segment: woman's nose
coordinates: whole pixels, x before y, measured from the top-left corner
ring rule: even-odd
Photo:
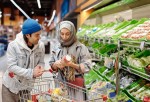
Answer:
[[[64,34],[63,38],[66,39],[66,36]]]

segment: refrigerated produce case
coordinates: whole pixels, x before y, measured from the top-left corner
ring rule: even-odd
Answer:
[[[143,18],[139,20],[136,20],[126,21],[119,23],[112,23],[93,26],[85,26],[85,25],[79,29],[78,33],[77,33],[80,40],[80,41],[90,48],[92,48],[92,53],[94,53],[93,59],[94,63],[96,58],[96,64],[95,64],[90,72],[90,73],[85,75],[86,84],[89,90],[97,83],[111,83],[111,85],[116,87],[113,92],[115,92],[114,97],[116,98],[111,98],[111,92],[108,92],[108,88],[106,93],[103,89],[104,94],[108,96],[109,99],[106,101],[114,102],[118,102],[120,99],[121,101],[120,97],[124,97],[123,102],[148,102],[143,100],[148,100],[150,96],[149,89],[150,74],[149,65],[150,64],[149,57],[150,57],[149,52],[149,48],[150,44],[149,41],[150,23],[150,19],[148,18]],[[122,73],[122,70],[128,74],[128,76],[124,76]],[[139,83],[141,83],[144,81],[143,85],[139,85]],[[94,89],[101,90],[101,88],[96,88]],[[116,69],[116,66],[118,66],[118,69]],[[123,77],[120,77],[120,75],[123,75]],[[135,78],[134,78],[130,76],[135,76]],[[138,88],[135,88],[137,84]],[[117,63],[117,58],[119,59]],[[133,91],[131,93],[131,90],[135,90]],[[117,94],[116,91],[117,91],[119,92]],[[117,72],[119,73],[117,76]]]

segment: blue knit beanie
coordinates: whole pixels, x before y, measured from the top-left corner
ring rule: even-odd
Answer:
[[[41,27],[37,21],[33,19],[27,19],[23,24],[22,28],[22,32],[24,35],[27,34],[31,34],[37,32],[41,30]]]

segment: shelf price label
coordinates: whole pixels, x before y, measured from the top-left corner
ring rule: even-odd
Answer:
[[[108,43],[109,44],[111,44],[111,38],[109,38]]]
[[[119,40],[118,40],[118,47],[119,49],[121,45],[121,41]]]
[[[145,42],[143,40],[140,45],[140,49],[143,50],[145,45]]]
[[[106,43],[106,39],[104,37],[103,42],[104,45]]]
[[[98,41],[96,40],[98,39],[94,38],[94,42]]]
[[[98,42],[101,43],[101,39],[99,37]]]

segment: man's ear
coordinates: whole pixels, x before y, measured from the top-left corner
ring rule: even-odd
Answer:
[[[30,38],[32,36],[29,34],[24,35],[28,38]]]

